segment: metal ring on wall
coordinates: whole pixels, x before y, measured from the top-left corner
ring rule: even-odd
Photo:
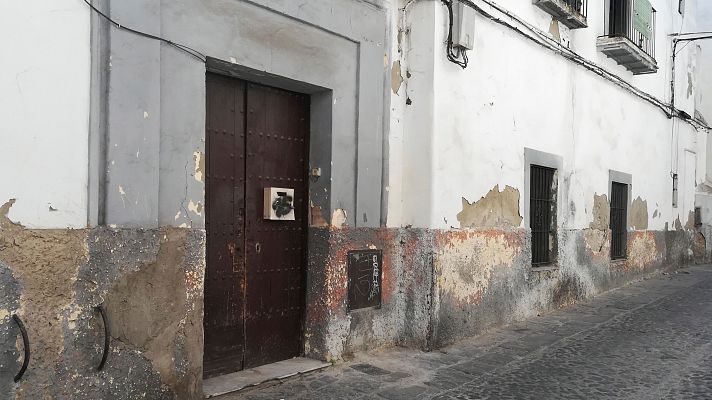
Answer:
[[[15,322],[18,326],[22,335],[24,351],[24,357],[22,365],[20,371],[15,375],[14,380],[15,383],[19,382],[26,371],[29,364],[30,354],[30,345],[28,335],[24,324],[18,315],[14,314],[12,317]]]
[[[98,311],[101,316],[103,322],[104,328],[104,345],[102,357],[101,361],[97,368],[97,371],[101,371],[104,367],[107,360],[110,348],[110,341],[111,337],[109,327],[107,315],[103,305],[98,305],[93,308]]]

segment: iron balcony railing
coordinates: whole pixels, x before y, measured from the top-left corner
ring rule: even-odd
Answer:
[[[564,4],[566,4],[573,12],[577,13],[587,19],[588,0],[562,0]]]
[[[656,20],[656,11],[647,0],[612,0],[610,4],[610,11],[608,25],[608,37],[622,37],[626,38],[648,55],[655,60],[655,42]]]
[[[561,23],[571,29],[587,28],[587,12],[589,0],[533,0],[533,3],[556,18]]]

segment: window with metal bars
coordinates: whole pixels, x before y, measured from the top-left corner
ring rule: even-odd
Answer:
[[[607,36],[614,37],[622,37],[626,38],[648,55],[655,59],[655,47],[656,11],[650,4],[649,0],[610,0],[610,5]]]
[[[612,182],[611,191],[610,218],[610,227],[612,232],[611,245],[611,257],[613,260],[626,258],[627,252],[627,218],[628,196],[628,185],[617,182]]]
[[[555,169],[536,165],[530,165],[530,225],[532,233],[532,265],[535,266],[548,264],[553,262],[556,252],[556,188]]]

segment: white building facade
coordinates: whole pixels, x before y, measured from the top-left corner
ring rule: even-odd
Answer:
[[[712,117],[712,50],[712,7],[703,0],[352,0],[195,2],[187,0],[45,0],[0,5],[0,47],[12,54],[0,63],[0,110],[3,176],[0,186],[0,398],[202,398],[210,393],[212,377],[295,356],[338,362],[356,352],[399,345],[429,350],[486,330],[573,303],[658,271],[712,261],[712,140],[708,139]],[[26,369],[20,327],[22,322],[32,349]]]
[[[3,94],[0,99],[3,150],[2,167],[7,173],[2,181],[0,197],[3,204],[12,199],[16,200],[7,214],[10,219],[32,228],[82,228],[87,226],[88,145],[90,81],[90,15],[84,3],[71,1],[37,1],[26,4],[3,3],[0,18],[3,27],[2,48],[6,51],[0,76],[0,87]]]
[[[559,189],[560,226],[565,229],[586,229],[592,220],[594,195],[608,194],[609,170],[623,171],[634,176],[633,197],[648,201],[648,230],[674,229],[677,219],[684,226],[694,208],[694,187],[704,180],[706,131],[701,124],[668,117],[669,110],[654,105],[632,92],[638,90],[669,106],[670,100],[672,33],[701,31],[705,21],[696,22],[695,2],[688,2],[684,14],[679,13],[676,0],[652,4],[656,10],[655,45],[656,72],[637,76],[597,49],[597,39],[606,34],[606,18],[602,4],[588,4],[587,28],[569,29],[550,14],[526,0],[500,6],[527,23],[523,24],[482,3],[483,10],[522,30],[522,34],[485,18],[477,17],[474,32],[474,50],[468,51],[469,65],[465,70],[448,61],[441,46],[447,36],[447,10],[440,2],[409,2],[401,42],[401,70],[410,73],[393,102],[398,105],[407,97],[413,104],[400,108],[405,118],[393,121],[390,137],[389,225],[400,226],[410,225],[436,228],[461,227],[456,216],[462,209],[462,197],[473,203],[498,184],[501,191],[507,185],[523,192],[525,185],[525,148],[535,149],[563,158],[562,185]],[[691,116],[702,107],[696,96],[704,96],[700,80],[709,79],[698,64],[702,53],[697,44],[677,46],[676,107]],[[606,78],[560,55],[569,49],[613,76]],[[681,180],[678,206],[672,206],[673,173]],[[525,205],[520,202],[519,209],[526,227]],[[528,25],[549,38],[549,42],[528,29]],[[545,43],[548,47],[534,43],[524,35]],[[620,87],[629,84],[633,90]]]

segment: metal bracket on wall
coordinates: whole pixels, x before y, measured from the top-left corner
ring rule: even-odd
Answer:
[[[18,326],[22,335],[24,351],[24,356],[22,365],[20,371],[15,375],[14,380],[15,383],[19,382],[26,371],[29,364],[30,354],[30,345],[26,329],[23,322],[18,315],[14,314],[12,317],[15,322]]]
[[[107,360],[110,348],[110,342],[111,338],[108,321],[107,315],[103,305],[98,305],[93,308],[100,313],[104,327],[104,344],[102,356],[100,363],[97,368],[97,371],[101,371],[104,367]]]

